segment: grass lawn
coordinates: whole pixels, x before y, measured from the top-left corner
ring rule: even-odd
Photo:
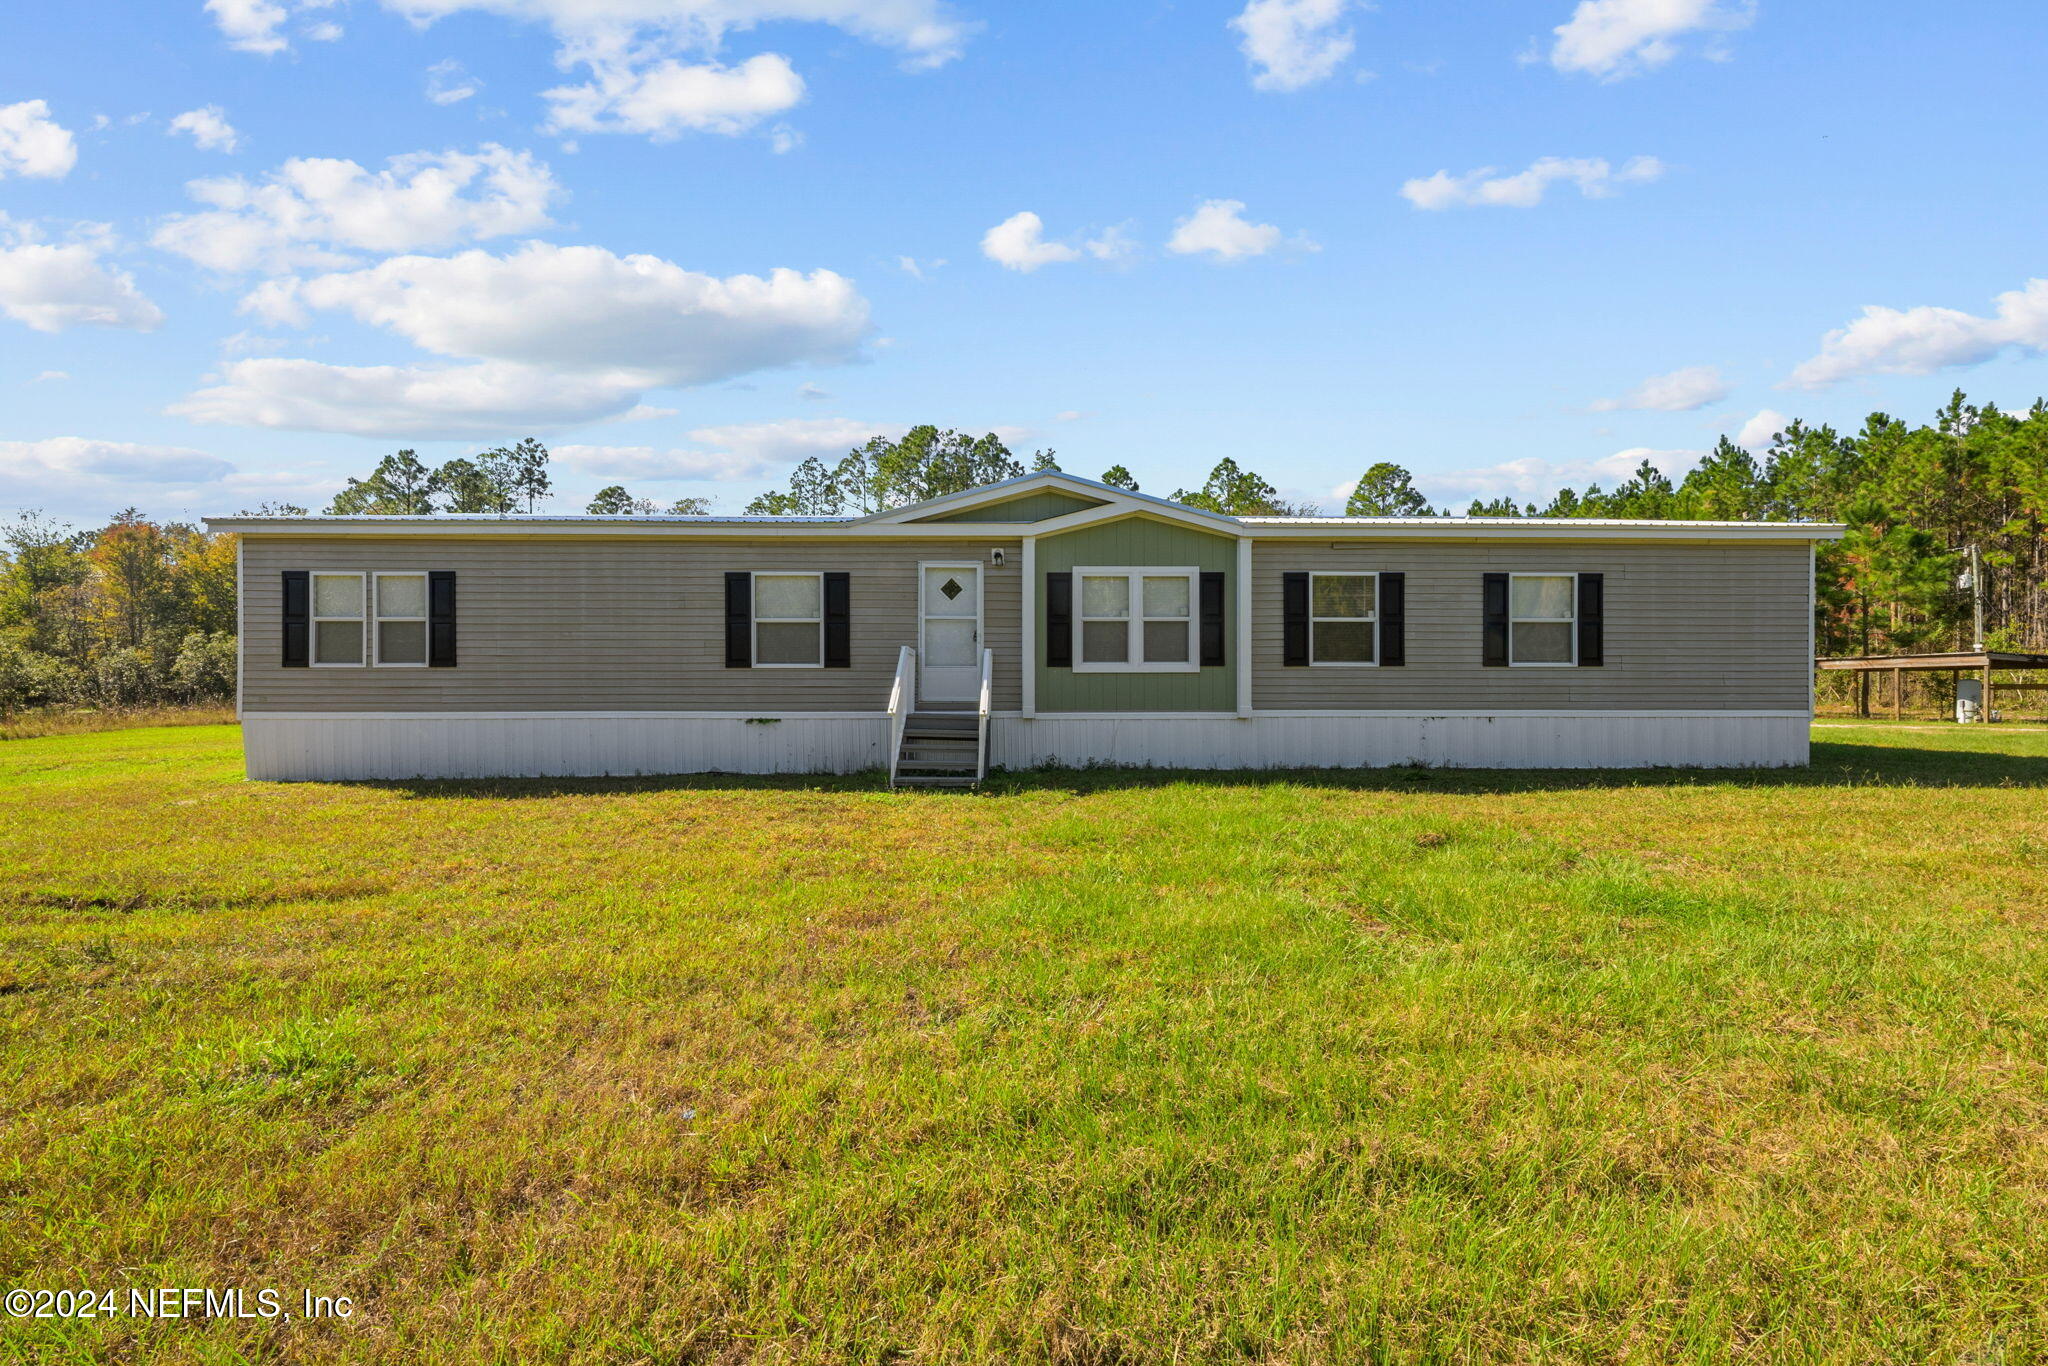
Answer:
[[[1808,772],[1602,774],[1388,771],[1267,777],[1070,774],[1001,778],[982,793],[882,793],[872,779],[285,785],[243,783],[234,728],[145,729],[0,743],[0,1287],[237,1287],[352,1296],[349,1321],[0,1321],[0,1355],[52,1362],[1376,1362],[2041,1362],[2048,1350],[2048,729],[1829,723]]]

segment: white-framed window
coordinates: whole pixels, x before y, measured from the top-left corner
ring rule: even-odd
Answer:
[[[381,667],[426,667],[428,663],[428,575],[423,571],[379,572],[372,575],[373,648],[374,665]]]
[[[1372,667],[1378,664],[1377,575],[1369,573],[1336,573],[1312,572],[1310,578],[1310,665],[1328,667]]]
[[[366,665],[366,576],[360,572],[315,571],[310,574],[312,639],[309,665],[313,667],[360,667]]]
[[[757,572],[752,575],[753,627],[753,666],[757,668],[823,668],[824,607],[823,574],[818,572]]]
[[[1525,667],[1569,667],[1577,663],[1577,579],[1575,574],[1535,573],[1514,573],[1510,575],[1509,610],[1509,665]]]
[[[1073,667],[1076,671],[1129,672],[1192,672],[1200,670],[1198,636],[1199,569],[1173,567],[1074,568],[1075,592]]]

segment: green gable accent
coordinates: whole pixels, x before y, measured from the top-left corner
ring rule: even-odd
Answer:
[[[921,522],[1027,523],[1045,520],[1103,505],[1100,500],[1092,500],[1058,490],[1047,489],[951,514],[915,519]]]
[[[1036,704],[1039,712],[1092,712],[1231,711],[1235,709],[1237,539],[1139,515],[1041,538],[1037,541],[1036,570],[1038,576],[1036,635]],[[1044,666],[1046,654],[1044,574],[1084,567],[1140,567],[1150,565],[1220,571],[1232,576],[1226,582],[1226,665],[1187,673],[1096,673]]]

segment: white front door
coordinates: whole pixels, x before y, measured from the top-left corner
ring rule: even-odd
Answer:
[[[920,568],[920,628],[918,688],[920,702],[971,702],[979,700],[981,637],[981,569],[977,563],[921,563]]]

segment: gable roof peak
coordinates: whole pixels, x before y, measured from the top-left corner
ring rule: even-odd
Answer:
[[[985,505],[999,504],[1025,494],[1046,490],[1057,490],[1095,499],[1098,504],[1129,512],[1145,511],[1220,529],[1235,529],[1240,523],[1234,518],[1189,507],[1155,495],[1137,492],[1058,470],[1031,472],[903,507],[888,509],[854,520],[860,524],[882,524],[929,519],[934,513],[956,513]]]

